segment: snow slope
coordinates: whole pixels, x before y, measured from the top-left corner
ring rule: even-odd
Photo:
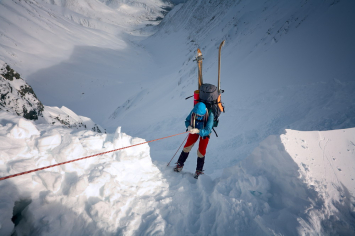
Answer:
[[[164,18],[157,33],[142,42],[144,46],[153,56],[160,65],[160,71],[165,72],[158,82],[139,93],[135,93],[119,106],[103,126],[112,129],[119,124],[130,134],[149,139],[179,132],[185,129],[183,121],[192,107],[192,99],[184,101],[197,87],[197,65],[192,61],[199,46],[204,55],[203,70],[204,82],[217,84],[217,59],[219,43],[225,39],[226,43],[222,50],[221,87],[226,92],[221,96],[227,110],[220,118],[217,138],[213,135],[207,151],[205,171],[209,174],[219,176],[223,168],[233,165],[243,159],[268,136],[281,134],[287,128],[299,130],[328,130],[355,127],[355,92],[353,57],[355,53],[355,32],[352,27],[355,22],[354,14],[355,4],[350,1],[261,1],[257,2],[243,1],[190,1],[176,7]],[[165,161],[171,157],[184,138],[174,138],[167,144],[152,144],[152,155],[156,160]],[[195,167],[195,161],[193,157],[188,163],[187,167],[191,172]],[[130,117],[139,117],[145,113],[145,122],[138,122]]]
[[[355,231],[355,185],[354,181],[355,165],[355,128],[342,130],[305,132],[290,130],[279,136],[270,136],[262,142],[249,157],[235,166],[225,169],[221,177],[213,180],[208,175],[202,176],[196,181],[190,172],[175,173],[162,162],[152,162],[149,145],[145,144],[120,151],[29,174],[0,182],[1,235],[9,235],[15,232],[20,235],[192,235],[352,235]],[[119,127],[114,134],[101,134],[90,131],[78,131],[45,125],[36,125],[32,122],[5,112],[0,112],[1,165],[0,172],[4,176],[138,143],[143,143],[143,139],[133,138],[121,132]],[[26,131],[25,137],[16,135],[18,129]]]
[[[54,65],[69,57],[73,50],[75,45],[86,45],[113,48],[125,48],[125,43],[117,39],[114,34],[118,34],[122,28],[118,26],[108,28],[107,33],[99,32],[105,28],[102,26],[98,30],[96,25],[90,24],[93,27],[83,27],[83,25],[88,24],[88,19],[81,15],[66,8],[56,6],[40,1],[2,1],[0,7],[1,15],[1,59],[5,61],[26,78],[30,74],[39,69]],[[76,23],[76,19],[82,23]]]
[[[60,107],[64,105],[78,114],[91,118],[100,124],[116,107],[116,101],[120,101],[122,97],[128,97],[131,93],[140,91],[144,70],[131,69],[139,65],[154,68],[155,64],[151,62],[149,55],[132,42],[140,38],[140,29],[147,24],[156,25],[172,5],[171,3],[159,0],[155,1],[80,1],[76,0],[50,1],[39,0],[23,1],[0,1],[0,58],[21,74],[33,88],[41,101],[45,100],[46,105]],[[145,30],[144,35],[151,34],[149,30]],[[134,37],[130,35],[138,35]]]
[[[131,34],[147,24],[157,25],[160,21],[156,18],[162,18],[172,4],[168,2],[164,2],[160,0],[152,1],[143,0],[139,1],[123,1],[119,0],[111,1],[103,1],[89,0],[85,1],[71,0],[60,0],[56,1],[44,0],[31,0],[25,1],[14,0],[0,2],[0,47],[1,59],[9,64],[16,70],[26,78],[32,73],[44,68],[55,65],[69,58],[76,46],[86,46],[103,48],[115,50],[121,50],[127,47],[127,43],[123,38],[125,34]]]

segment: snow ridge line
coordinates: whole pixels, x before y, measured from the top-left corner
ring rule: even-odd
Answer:
[[[113,152],[114,152],[132,147],[137,146],[148,143],[161,140],[164,139],[188,133],[190,131],[186,131],[186,132],[176,134],[148,141],[141,143],[136,144],[129,146],[124,147],[101,153],[96,154],[89,156],[84,157],[68,161],[59,163],[52,165],[23,172],[12,175],[7,176],[0,178],[0,181],[18,176],[19,176],[30,173],[46,169],[62,165],[77,161],[89,158],[106,154]]]

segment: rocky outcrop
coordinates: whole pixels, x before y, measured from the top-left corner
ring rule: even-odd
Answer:
[[[30,120],[37,120],[42,114],[44,107],[42,103],[38,99],[31,86],[26,83],[17,72],[13,70],[10,66],[0,60],[0,110],[4,110],[8,112],[11,112]]]
[[[54,107],[44,106],[39,99],[38,99],[31,86],[26,83],[17,72],[4,62],[0,60],[0,111],[2,110],[23,117],[28,120],[39,120],[40,123],[44,122],[49,124],[62,126],[73,129],[86,130],[91,130],[98,133],[101,133],[105,131],[102,127],[96,124],[90,118],[79,116],[69,109],[63,106],[62,108]]]

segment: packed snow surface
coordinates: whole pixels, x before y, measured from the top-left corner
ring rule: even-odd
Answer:
[[[354,234],[355,198],[355,128],[330,131],[304,131],[286,130],[285,134],[269,136],[244,161],[224,170],[220,178],[212,179],[207,175],[203,175],[197,180],[193,178],[193,173],[186,171],[179,173],[173,172],[172,167],[166,167],[165,163],[151,161],[149,144],[144,144],[119,151],[83,160],[6,180],[0,182],[1,235],[9,235],[15,231],[17,235],[185,235],[331,235],[339,233],[346,235]],[[121,132],[119,127],[114,134],[102,134],[91,131],[75,131],[71,129],[48,125],[37,125],[32,121],[0,112],[0,138],[1,176],[9,175],[115,149],[145,142],[143,139],[131,137]],[[18,218],[12,221],[14,215]]]

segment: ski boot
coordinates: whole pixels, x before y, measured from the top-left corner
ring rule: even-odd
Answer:
[[[174,169],[175,172],[181,172],[183,168],[184,165],[180,164],[181,163],[176,163],[176,167]]]
[[[194,177],[196,179],[198,179],[199,176],[205,173],[202,172],[204,171],[196,170]]]
[[[205,157],[197,157],[197,162],[196,171],[194,177],[195,179],[199,179],[198,178],[202,173],[203,175],[203,168],[205,160]]]
[[[189,152],[185,153],[186,152],[182,151],[174,169],[175,172],[181,172],[183,168],[185,162],[189,154]]]

